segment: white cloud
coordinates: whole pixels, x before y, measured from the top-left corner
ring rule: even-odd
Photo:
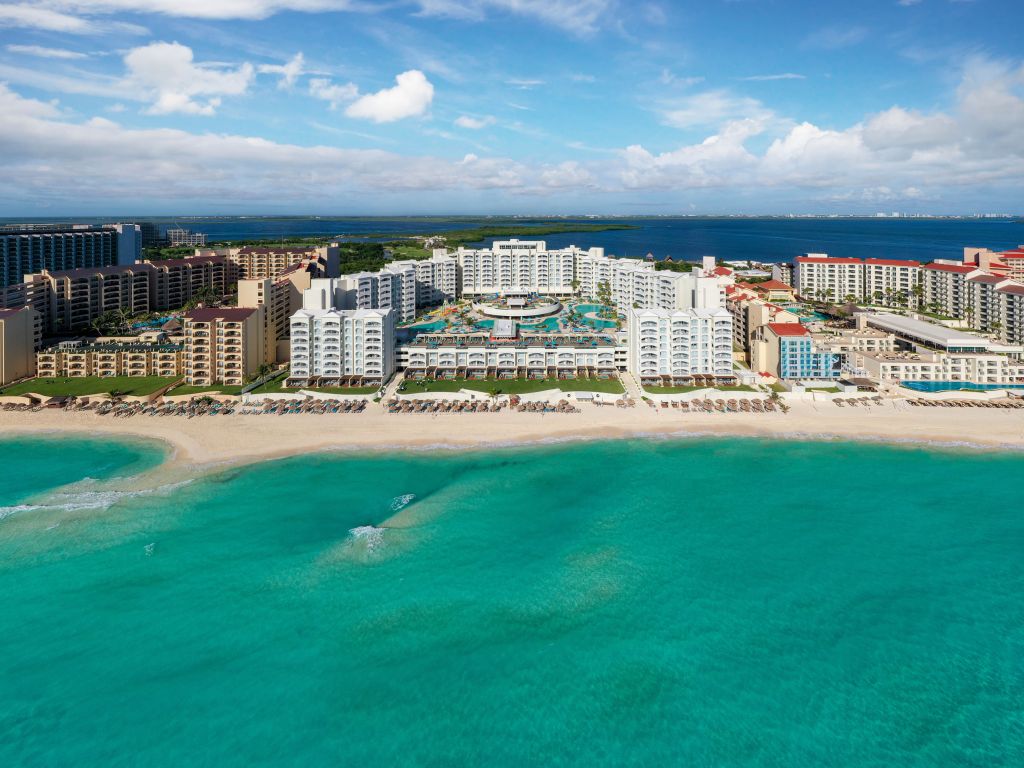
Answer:
[[[43,58],[47,58],[68,60],[88,58],[87,54],[60,48],[52,48],[34,45],[26,45],[10,44],[5,46],[7,51],[18,54]]]
[[[151,114],[181,113],[203,115],[213,115],[225,95],[239,95],[246,92],[254,76],[253,66],[247,62],[234,69],[194,63],[192,48],[176,43],[155,43],[133,49],[123,58],[127,69],[125,85],[139,89],[153,103],[147,111]]]
[[[507,84],[522,90],[529,90],[545,84],[545,81],[540,79],[522,78],[510,78],[504,81]]]
[[[799,80],[803,80],[807,78],[804,75],[795,73],[779,73],[781,74],[757,75],[740,78],[739,80],[756,82],[763,81]]]
[[[674,102],[671,106],[664,110],[664,120],[669,125],[680,128],[689,128],[703,126],[717,126],[727,121],[746,118],[764,120],[771,118],[774,114],[759,101],[749,97],[736,95],[726,90],[714,90],[699,93]]]
[[[858,44],[866,39],[868,30],[861,26],[836,26],[823,27],[813,32],[803,40],[802,46],[811,49],[834,50],[845,48]]]
[[[490,12],[508,13],[535,18],[550,25],[559,27],[578,35],[589,35],[596,31],[615,5],[615,0],[417,0],[423,15],[444,16],[476,21],[484,20]]]
[[[281,77],[278,83],[278,88],[287,89],[292,87],[300,76],[304,73],[304,57],[302,52],[299,52],[283,65],[273,65],[267,64],[259,65],[258,72],[265,74],[279,74]]]
[[[365,5],[347,0],[38,0],[37,5],[85,14],[149,13],[188,18],[213,19],[245,19],[254,20],[263,19],[282,11],[319,12],[348,10]]]
[[[479,130],[496,123],[496,118],[489,115],[479,118],[463,115],[454,120],[454,124],[459,127],[471,130]]]
[[[396,85],[371,94],[364,95],[348,106],[345,113],[349,117],[371,120],[378,123],[391,122],[424,114],[433,102],[434,87],[420,70],[410,70],[395,76]]]
[[[0,27],[30,28],[56,32],[86,35],[108,33],[113,31],[128,34],[147,34],[148,30],[138,25],[121,22],[110,22],[103,24],[98,24],[86,19],[47,7],[45,3],[31,4],[14,4],[0,4]]]
[[[329,102],[331,109],[336,109],[339,104],[351,101],[358,97],[359,90],[355,84],[349,83],[340,85],[334,84],[327,78],[312,78],[309,83],[310,94],[315,98]]]

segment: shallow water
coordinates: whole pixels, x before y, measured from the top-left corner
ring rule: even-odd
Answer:
[[[230,470],[171,487],[155,472],[156,493],[117,496],[107,508],[73,509],[27,485],[5,486],[0,505],[33,504],[36,508],[0,520],[0,637],[0,764],[7,765],[615,765],[856,766],[1017,765],[1024,748],[1024,515],[1019,500],[1024,461],[1019,455],[838,443],[705,439],[603,443],[471,453],[304,457]],[[81,476],[97,477],[98,453],[69,443],[57,455]],[[42,454],[0,443],[3,467],[26,473]]]

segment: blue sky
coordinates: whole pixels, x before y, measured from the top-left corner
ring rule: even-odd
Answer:
[[[703,0],[699,2],[630,2],[615,0],[37,0],[0,3],[0,145],[10,182],[0,192],[0,215],[268,213],[374,214],[433,213],[619,214],[845,212],[1021,212],[1024,195],[1024,77],[1021,0],[869,0],[856,4],[786,0]]]

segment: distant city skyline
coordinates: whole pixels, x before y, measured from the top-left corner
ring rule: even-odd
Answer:
[[[854,10],[821,3],[718,0],[702,3],[601,0],[250,0],[41,0],[0,3],[0,145],[9,182],[0,193],[0,217],[232,214],[394,215],[398,214],[651,215],[678,214],[1019,214],[1024,192],[1024,64],[1013,20],[1021,8],[1015,0],[880,0]]]

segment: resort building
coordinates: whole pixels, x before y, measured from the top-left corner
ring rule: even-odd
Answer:
[[[629,311],[629,338],[628,369],[643,385],[666,385],[670,386],[732,384],[736,381],[733,365],[733,345],[732,316],[726,309],[719,307],[686,310],[636,309]]]
[[[545,241],[521,241],[514,239],[505,241],[495,241],[489,248],[479,249],[460,248],[453,254],[461,270],[461,295],[472,297],[512,292],[548,294],[558,296],[572,296],[575,277],[575,257],[581,253],[603,254],[603,249],[595,249],[585,252],[575,247],[548,251]]]
[[[409,378],[495,378],[499,379],[528,378],[539,379],[612,378],[618,373],[617,343],[609,336],[557,336],[531,335],[498,337],[494,335],[431,335],[423,334],[398,349],[398,365]]]
[[[274,278],[238,280],[238,293],[237,306],[248,308],[264,307],[264,327],[265,359],[271,362],[288,362],[290,354],[290,317],[303,306],[303,293],[312,286],[314,280],[326,278],[326,263],[318,257],[295,264]]]
[[[224,256],[234,265],[238,279],[256,279],[275,278],[294,265],[304,261],[317,260],[323,262],[323,268],[328,276],[338,276],[340,267],[340,248],[336,242],[327,246],[317,247],[255,247],[249,246],[237,248],[200,249],[195,252],[197,256],[219,255]]]
[[[921,266],[919,262],[869,258],[864,261],[864,293],[855,295],[859,299],[862,294],[867,301],[875,303],[883,303],[887,306],[917,306],[919,300],[921,276]]]
[[[45,378],[55,378],[131,376],[147,377],[154,376],[176,378],[183,374],[183,345],[166,342],[145,343],[138,341],[87,342],[83,340],[61,341],[41,349],[36,356],[37,376]]]
[[[150,305],[155,310],[182,308],[195,296],[207,291],[219,297],[225,295],[236,281],[234,266],[224,256],[218,255],[147,261],[143,262],[153,268],[150,291]]]
[[[131,315],[149,312],[151,308],[151,286],[155,276],[154,268],[145,262],[130,265],[88,268],[51,272],[46,271],[26,277],[24,301],[39,311],[42,317],[44,333],[59,333],[87,327],[95,319],[107,312],[123,311]]]
[[[208,308],[193,310],[183,317],[184,347],[184,373],[187,384],[197,386],[223,385],[230,386],[241,386],[265,363],[271,362],[266,358],[266,346],[263,335],[264,331],[263,307],[251,308]]]
[[[115,224],[98,227],[79,225],[63,227],[8,229],[0,230],[0,291],[23,282],[26,275],[47,271],[52,272],[76,269],[134,264],[141,256],[141,230],[137,224]]]
[[[818,346],[807,328],[799,323],[770,323],[758,328],[752,347],[752,365],[755,370],[769,373],[781,380],[799,381],[836,380],[841,372],[842,357],[829,349]]]
[[[994,252],[985,248],[968,247],[964,249],[963,264],[967,266],[971,266],[1001,277],[1024,281],[1024,244],[1014,250],[1005,252]]]
[[[996,287],[996,293],[998,297],[998,321],[1000,325],[999,333],[1003,342],[1013,345],[1024,345],[1024,285],[1015,282]]]
[[[41,318],[38,312],[29,306],[21,309],[0,309],[0,386],[34,375],[36,370],[36,360],[35,353],[40,345],[42,330]]]
[[[206,245],[207,235],[179,227],[167,228],[166,235],[169,245],[173,247],[194,246],[202,247]]]
[[[921,268],[924,307],[931,311],[948,317],[960,319],[965,318],[968,302],[966,279],[984,273],[976,267],[941,261],[935,261]]]
[[[742,350],[746,361],[750,363],[752,343],[759,328],[770,323],[791,324],[800,322],[799,316],[777,305],[766,301],[742,284],[737,284],[728,292],[726,307],[733,319],[733,343],[736,348]]]
[[[798,295],[808,298],[843,302],[850,297],[859,298],[865,296],[864,263],[859,259],[830,257],[826,254],[810,254],[793,259],[793,284]]]
[[[306,306],[294,314],[290,321],[291,367],[288,382],[288,386],[381,386],[389,380],[395,369],[395,312],[391,309],[365,309],[345,310],[334,308],[326,301],[317,306],[312,302],[306,302]]]
[[[441,250],[428,259],[391,262],[390,267],[411,267],[415,269],[416,307],[434,306],[456,301],[460,293],[458,260]]]
[[[772,279],[790,286],[794,286],[794,268],[792,263],[778,263],[772,265],[771,270]]]
[[[1006,354],[1015,354],[1020,350],[989,338],[967,331],[951,328],[939,324],[888,313],[862,313],[857,315],[857,323],[892,334],[906,347],[922,347],[935,350],[953,352],[994,352]]]
[[[909,382],[956,382],[985,385],[1024,385],[1024,363],[1002,354],[966,353],[947,353],[924,350],[878,353],[866,353],[858,356],[858,361],[867,376],[878,381]]]

